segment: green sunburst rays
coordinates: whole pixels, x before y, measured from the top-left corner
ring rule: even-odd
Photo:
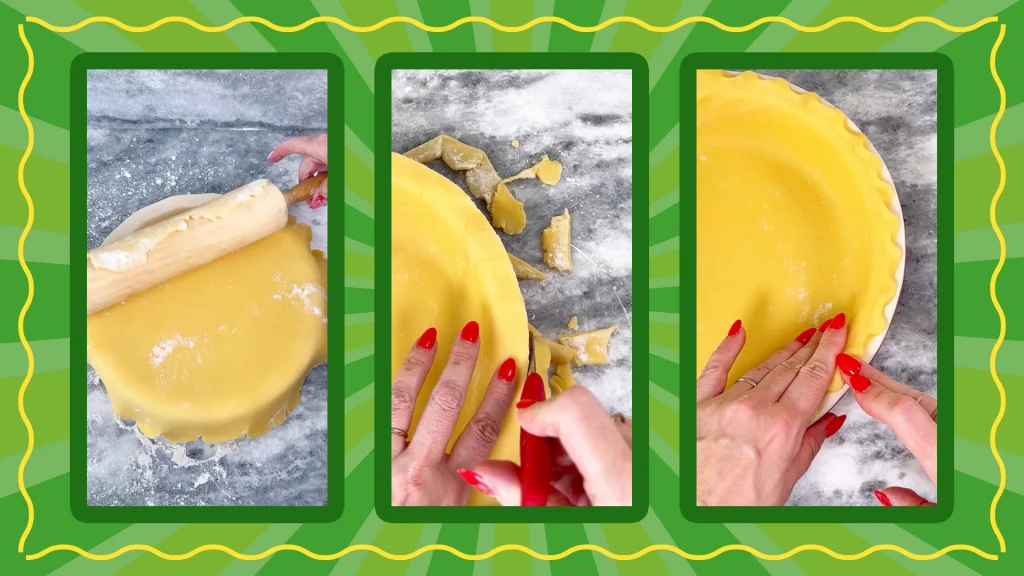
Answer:
[[[956,135],[956,298],[958,306],[956,350],[956,380],[958,416],[956,473],[959,483],[985,487],[977,497],[978,533],[990,533],[986,514],[999,477],[988,443],[988,433],[999,401],[986,366],[998,326],[988,295],[988,281],[998,255],[998,246],[988,220],[988,202],[998,183],[998,170],[988,145],[988,135],[997,101],[990,97],[985,106],[967,106],[977,112],[961,112]],[[655,363],[665,361],[666,351],[655,348],[661,326],[669,333],[672,323],[678,324],[678,315],[665,312],[673,309],[675,298],[658,296],[678,294],[671,289],[679,283],[678,271],[656,265],[657,259],[677,248],[678,238],[653,237],[657,230],[667,228],[655,225],[654,219],[678,212],[678,124],[670,127],[660,141],[652,136],[659,132],[652,122],[651,185],[651,341],[652,345],[651,426],[652,462],[652,493],[661,467],[670,484],[678,478],[677,430],[678,384],[662,386]],[[889,36],[884,42],[868,42],[870,50],[895,50],[919,41],[951,55],[960,70],[961,62],[973,62],[977,80],[992,83],[987,64],[994,33],[957,44],[958,35],[931,26],[919,25]],[[1022,257],[1021,199],[1004,194],[999,207],[1000,220],[1008,240],[1010,258],[999,281],[1007,286],[1019,283],[1022,267],[1012,259]],[[780,533],[779,526],[742,526],[728,526],[737,538],[749,543],[756,535],[784,549],[803,542],[818,529],[796,528],[792,538]],[[885,540],[916,550],[936,549],[946,544],[949,538],[912,527],[886,527]],[[999,129],[999,143],[1010,167],[1023,139],[1024,112],[1013,106],[1013,100]],[[1010,2],[985,2],[975,6],[937,7],[933,14],[955,24],[969,24],[1007,6]],[[817,24],[841,14],[829,2],[795,1],[781,13],[801,23]],[[1024,464],[1016,438],[1024,437],[1018,427],[1003,420],[999,443],[1009,470],[1017,470]],[[1024,385],[1014,361],[1016,342],[1007,341],[1000,355],[999,369],[1008,390]],[[784,25],[771,25],[748,47],[752,50],[771,50],[786,47],[797,34],[781,34]],[[866,544],[881,541],[877,530],[851,524],[833,538]],[[1020,484],[1011,482],[999,508],[1019,506]],[[814,44],[819,34],[798,34],[807,45],[796,43],[792,49],[829,50],[835,46]],[[848,10],[880,24],[900,21],[892,15]],[[943,560],[949,573],[972,573],[971,569],[947,556]],[[858,51],[865,40],[849,32],[830,42],[845,42]],[[914,564],[898,558],[885,569],[919,572]],[[660,80],[652,61],[652,105],[658,98]],[[804,554],[797,561],[806,569],[835,562],[831,560],[809,561]],[[674,74],[687,47],[684,39],[672,65],[664,68]],[[1016,303],[1003,296],[1003,304],[1010,318],[1016,317]],[[697,45],[703,51],[708,43],[702,39]],[[958,489],[957,503],[965,502]],[[972,399],[961,398],[961,394],[973,394]],[[973,558],[966,561],[976,571]],[[722,19],[732,25],[743,22]]]

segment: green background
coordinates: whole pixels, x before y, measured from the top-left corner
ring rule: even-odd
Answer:
[[[411,0],[298,0],[270,3],[236,0],[137,2],[116,6],[96,0],[6,0],[0,7],[0,41],[4,56],[0,90],[0,400],[0,561],[17,573],[276,574],[422,573],[465,574],[713,574],[1013,573],[1024,560],[1019,550],[1024,504],[1024,297],[1024,198],[1017,167],[1024,158],[1024,86],[1008,55],[1024,52],[1024,3],[1007,0],[925,1],[810,0],[518,1],[452,0],[417,4]],[[850,14],[887,26],[912,16],[930,15],[961,26],[992,15],[1008,26],[999,61],[1008,101],[997,139],[1009,173],[997,216],[1007,239],[1008,259],[997,284],[1009,326],[998,364],[1009,404],[997,438],[1008,476],[997,514],[1010,551],[995,562],[961,551],[924,563],[883,551],[854,562],[838,561],[811,550],[781,561],[762,561],[743,551],[728,551],[710,561],[689,561],[666,551],[618,562],[587,551],[548,564],[513,551],[474,564],[437,551],[398,563],[361,550],[334,561],[315,561],[290,551],[259,561],[241,561],[219,552],[207,552],[175,564],[139,551],[100,563],[60,551],[27,563],[15,547],[26,522],[26,508],[17,486],[17,469],[28,439],[16,406],[27,363],[17,332],[17,318],[28,288],[17,260],[17,243],[28,213],[17,183],[17,166],[26,145],[26,131],[17,109],[17,95],[27,61],[15,27],[28,15],[66,26],[91,15],[109,15],[140,26],[167,15],[188,16],[203,24],[221,24],[241,15],[258,15],[285,26],[325,14],[365,26],[397,13],[442,26],[471,13],[509,25],[521,24],[536,16],[555,15],[585,26],[625,14],[663,25],[700,13],[737,26],[767,15],[782,15],[809,26]],[[893,33],[873,32],[851,23],[820,33],[801,33],[776,23],[736,35],[699,23],[663,35],[620,23],[596,33],[580,33],[549,23],[512,35],[475,23],[444,33],[426,33],[403,23],[360,35],[326,23],[286,35],[252,23],[209,35],[176,23],[139,35],[99,23],[62,35],[28,23],[25,31],[36,55],[36,68],[24,99],[37,136],[24,176],[35,202],[36,219],[25,249],[37,289],[24,327],[36,356],[36,372],[24,396],[37,441],[24,478],[37,512],[25,552],[37,552],[54,543],[74,544],[95,552],[110,552],[126,544],[145,543],[176,554],[213,541],[251,554],[284,542],[331,554],[352,543],[372,543],[392,553],[405,553],[430,543],[445,543],[465,552],[484,552],[500,544],[524,544],[539,552],[559,552],[580,542],[598,545],[629,554],[653,543],[674,545],[690,553],[706,553],[737,541],[771,553],[814,542],[848,554],[885,542],[924,554],[953,543],[970,543],[992,554],[1000,551],[989,524],[989,508],[999,483],[999,473],[987,443],[1000,398],[986,367],[1000,324],[987,295],[999,248],[987,214],[1000,175],[987,138],[1000,99],[987,65],[999,24],[958,35],[924,23]],[[650,509],[643,522],[622,525],[382,524],[373,511],[373,324],[374,184],[373,67],[378,56],[391,51],[493,51],[629,51],[646,57],[650,67],[649,247],[650,393]],[[85,51],[326,51],[338,54],[345,64],[345,190],[333,189],[334,201],[344,200],[345,264],[345,509],[341,520],[330,524],[80,524],[69,510],[69,69],[72,58]],[[689,524],[679,513],[679,393],[693,393],[679,378],[679,321],[681,272],[679,268],[679,62],[696,51],[936,51],[949,55],[955,69],[954,320],[954,398],[956,403],[953,517],[940,524]]]

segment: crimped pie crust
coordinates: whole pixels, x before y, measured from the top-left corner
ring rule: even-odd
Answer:
[[[729,377],[731,383],[811,325],[817,326],[841,311],[847,314],[850,330],[846,352],[868,360],[876,352],[892,318],[902,280],[905,246],[902,216],[896,192],[884,163],[868,140],[839,109],[781,79],[745,72],[697,71],[697,365],[700,372],[734,320],[742,319],[749,337]],[[818,415],[828,409],[843,394],[845,386],[837,374]]]

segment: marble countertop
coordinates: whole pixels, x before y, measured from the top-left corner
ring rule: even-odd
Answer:
[[[891,377],[935,397],[937,366],[936,303],[937,240],[936,223],[937,206],[936,73],[931,70],[756,70],[767,75],[778,76],[803,89],[816,93],[840,109],[864,132],[885,161],[899,195],[905,223],[907,252],[903,287],[889,331],[871,364]],[[849,416],[839,433],[827,440],[806,475],[797,484],[789,500],[790,505],[878,505],[872,491],[889,486],[904,486],[933,501],[937,491],[921,467],[886,426],[866,415],[848,392],[831,412]]]
[[[545,281],[520,280],[530,322],[549,338],[568,332],[567,321],[577,315],[580,331],[619,325],[611,339],[608,363],[574,369],[576,382],[589,388],[611,412],[632,415],[632,119],[631,71],[613,70],[403,70],[392,73],[392,150],[401,153],[444,133],[485,151],[500,176],[508,177],[536,163],[544,153],[563,164],[562,181],[550,188],[533,179],[510,183],[510,190],[525,206],[527,225],[519,236],[497,232],[508,251],[547,273]],[[572,218],[572,271],[564,275],[546,268],[541,261],[540,235],[552,216],[561,215],[567,208]],[[428,165],[464,188],[464,179],[439,160]],[[477,206],[486,214],[482,201]]]
[[[187,71],[112,70],[88,72],[88,248],[94,248],[125,218],[138,209],[166,197],[180,194],[223,193],[262,177],[283,188],[295,185],[300,158],[293,156],[273,165],[265,160],[270,151],[287,137],[320,133],[326,129],[326,70]],[[87,497],[88,505],[325,505],[327,497],[327,363],[316,368],[306,379],[297,408],[282,425],[263,436],[212,445],[199,441],[179,444],[145,438],[131,422],[115,419],[106,392],[90,367],[88,384]],[[294,216],[314,229],[313,247],[326,251],[327,206],[315,211],[302,204],[290,208]]]

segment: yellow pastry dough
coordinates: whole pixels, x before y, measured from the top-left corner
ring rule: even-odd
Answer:
[[[520,234],[526,226],[526,214],[522,202],[516,199],[507,186],[507,182],[527,178],[538,178],[543,184],[552,185],[559,181],[563,167],[559,162],[550,160],[545,154],[539,162],[509,178],[501,179],[484,152],[447,135],[439,135],[433,139],[405,153],[406,157],[421,163],[441,159],[453,170],[465,171],[466,184],[471,195],[477,199],[483,199],[492,217],[492,225],[511,235]],[[513,141],[513,146],[518,147],[518,141]]]
[[[552,380],[558,377],[560,387],[563,391],[569,387],[573,386],[576,384],[569,364],[565,363],[566,364],[555,364],[555,375],[552,376]]]
[[[513,267],[514,273],[518,279],[527,279],[544,280],[546,276],[543,272],[535,268],[526,262],[511,254],[509,254],[509,258]]]
[[[885,311],[897,295],[897,273],[904,257],[898,242],[902,224],[891,207],[896,193],[883,176],[883,164],[863,134],[853,129],[844,114],[811,93],[799,93],[782,79],[765,79],[749,72],[736,75],[720,71],[699,71],[697,86],[697,238],[697,373],[737,319],[741,319],[749,337],[729,376],[730,384],[803,331],[844,311],[850,329],[845,351],[862,357],[870,341],[886,331],[888,320]],[[843,383],[836,375],[829,391],[839,390]]]
[[[87,357],[105,386],[116,415],[135,420],[140,431],[153,438],[162,435],[171,442],[185,442],[201,437],[212,444],[244,436],[255,437],[282,423],[299,400],[300,389],[309,370],[326,359],[327,311],[324,262],[309,249],[311,229],[292,223],[268,237],[140,293],[87,318]]]
[[[498,183],[491,205],[492,225],[511,235],[519,234],[524,230],[526,223],[526,215],[523,203],[512,195],[504,181]]]
[[[545,153],[539,162],[529,168],[523,170],[511,177],[505,179],[501,182],[508,182],[521,179],[531,178],[535,178],[545,185],[555,185],[560,179],[562,171],[562,166],[560,162],[551,160]]]
[[[607,328],[590,331],[559,335],[559,340],[562,345],[567,347],[575,353],[572,360],[577,366],[596,364],[601,364],[607,361],[608,352],[607,347],[612,333],[617,329],[617,325],[613,325]]]
[[[467,322],[474,319],[480,326],[480,351],[475,369],[449,449],[478,408],[489,380],[507,357],[515,358],[518,367],[516,399],[521,393],[528,353],[528,326],[525,305],[508,255],[494,230],[467,195],[455,184],[428,168],[404,156],[392,153],[392,351],[392,380],[412,344],[429,326],[437,329],[437,357],[420,394],[410,432],[414,434],[420,415],[443,368],[452,343]],[[518,462],[519,431],[514,409],[510,407],[491,457]],[[494,500],[474,492],[470,505],[495,504]]]
[[[574,330],[578,330],[579,327],[578,322],[578,317],[576,316],[572,316],[569,321],[567,325],[569,329]]]
[[[528,330],[531,336],[532,336],[539,338],[543,338],[543,334],[535,327],[532,325],[528,325]]]
[[[543,252],[543,260],[547,266],[557,271],[566,272],[572,270],[571,247],[571,226],[569,213],[566,208],[563,215],[552,217],[548,228],[542,231],[541,243]]]
[[[552,362],[556,364],[565,364],[573,360],[575,352],[571,347],[552,341],[545,339],[543,341],[550,351]]]
[[[426,163],[441,158],[452,170],[465,171],[465,181],[471,195],[477,199],[483,199],[490,210],[496,186],[501,180],[486,154],[479,149],[465,144],[454,138],[446,135],[439,135],[433,139],[405,153],[405,156],[420,163]]]
[[[546,397],[550,397],[551,393],[549,373],[552,359],[551,351],[547,344],[550,342],[540,337],[534,337],[534,370],[542,379],[544,383]]]

